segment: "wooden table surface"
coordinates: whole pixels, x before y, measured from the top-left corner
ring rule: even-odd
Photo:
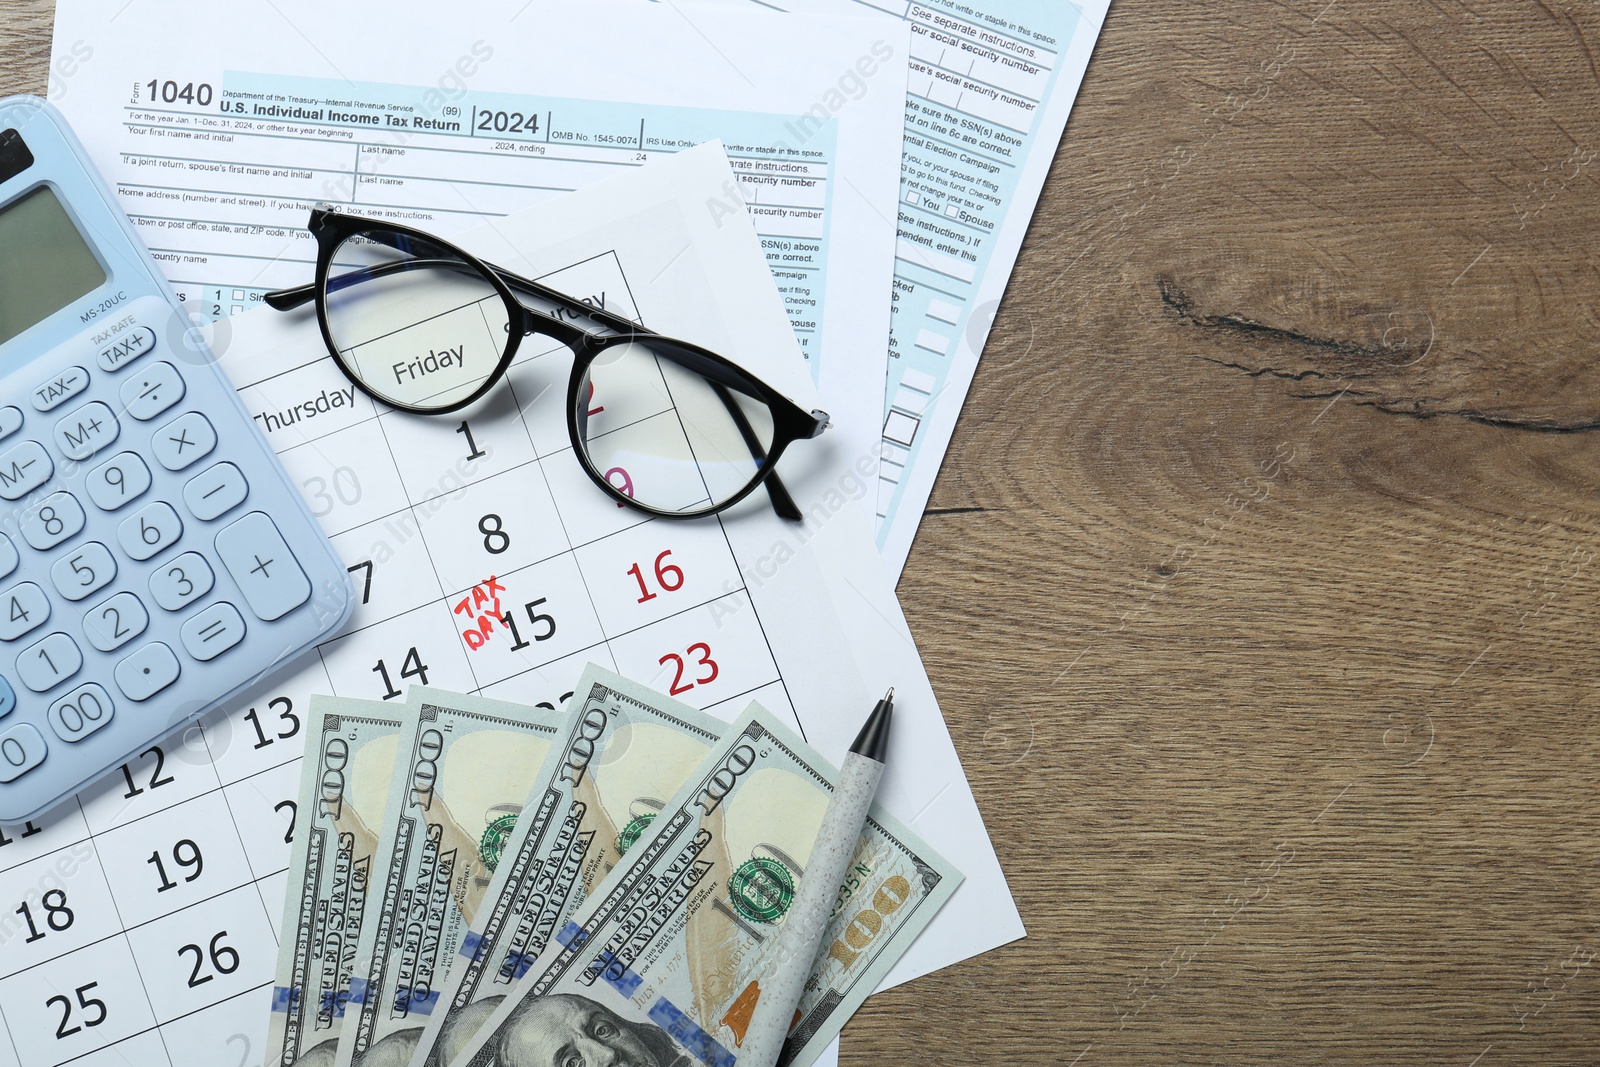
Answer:
[[[1600,608],[1600,380],[1599,5],[1567,0],[1244,0],[1220,5],[1144,0],[1113,7],[900,591],[1031,937],[872,1000],[846,1032],[845,1065],[1441,1064],[1600,1063]],[[0,93],[44,90],[51,2],[0,0]]]

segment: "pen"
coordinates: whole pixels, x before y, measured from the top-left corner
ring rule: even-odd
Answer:
[[[773,950],[738,1058],[739,1067],[772,1067],[777,1063],[848,867],[853,859],[885,766],[895,693],[891,688],[870,714],[846,756],[801,879]]]

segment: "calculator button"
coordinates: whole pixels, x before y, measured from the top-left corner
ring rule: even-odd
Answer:
[[[75,497],[65,492],[55,492],[23,512],[18,524],[25,539],[33,548],[43,551],[56,546],[82,530],[85,522],[85,513]]]
[[[17,657],[17,672],[26,687],[35,692],[43,693],[75,674],[82,667],[82,655],[76,643],[66,633],[56,632],[23,650]]]
[[[0,455],[0,498],[7,500],[17,500],[44,484],[50,477],[53,471],[53,464],[48,453],[37,441],[24,441]]]
[[[118,663],[112,672],[120,689],[130,700],[143,701],[176,681],[180,672],[179,660],[168,646],[160,642],[153,642],[142,647]]]
[[[0,783],[9,783],[40,764],[45,758],[47,751],[44,739],[37,729],[28,723],[20,723],[0,735]]]
[[[60,451],[73,460],[85,460],[113,442],[117,438],[120,427],[112,410],[103,402],[95,401],[76,409],[56,423],[54,428],[55,442]]]
[[[165,610],[178,611],[210,591],[214,583],[214,573],[204,557],[195,552],[186,552],[158,567],[150,577],[149,586],[153,599]]]
[[[36,583],[24,582],[0,593],[0,640],[12,641],[38,627],[49,619],[51,608],[49,598]]]
[[[86,482],[87,492],[96,506],[105,511],[114,511],[141,495],[151,486],[151,475],[148,467],[140,456],[132,452],[123,452],[91,471]]]
[[[188,412],[157,431],[151,446],[159,462],[170,471],[181,471],[212,451],[216,444],[216,434],[209,421],[198,412]]]
[[[273,523],[265,513],[257,511],[249,514],[220,531],[215,542],[218,555],[243,593],[252,611],[263,620],[272,622],[309,600],[312,585]]]
[[[64,599],[78,602],[102,588],[115,577],[117,569],[114,558],[103,543],[91,541],[59,559],[51,568],[52,581]]]
[[[87,610],[83,620],[84,633],[91,645],[101,652],[111,652],[143,633],[149,623],[149,616],[142,602],[132,593],[122,592]]]
[[[243,475],[233,463],[223,462],[208,468],[185,485],[183,495],[188,508],[198,519],[210,521],[243,502],[248,492],[248,486]]]
[[[153,330],[148,327],[136,327],[101,350],[97,358],[98,365],[105,371],[114,372],[124,367],[153,349],[156,342],[156,336]]]
[[[243,618],[231,603],[219,602],[207,607],[190,618],[182,627],[180,633],[182,641],[189,654],[198,660],[208,661],[236,646],[244,637],[246,628]]]
[[[182,523],[174,509],[167,503],[158,501],[150,504],[123,521],[118,528],[118,542],[125,553],[135,560],[143,561],[152,557],[177,541],[182,532]]]
[[[15,709],[17,702],[14,690],[5,678],[0,677],[0,719],[10,714]]]
[[[16,432],[23,425],[23,412],[15,406],[0,407],[0,440]]]
[[[8,576],[15,570],[19,563],[19,556],[13,542],[5,534],[0,534],[0,580]]]
[[[181,400],[185,393],[185,385],[182,378],[172,364],[164,361],[145,366],[137,375],[126,380],[121,387],[121,399],[126,410],[135,420],[146,421],[156,417]]]
[[[53,730],[63,741],[78,742],[111,722],[114,709],[111,699],[103,687],[92,682],[77,688],[50,705],[46,715]]]
[[[70,367],[37,386],[33,389],[33,407],[42,412],[47,412],[75,397],[87,388],[89,380],[88,372],[83,367]]]

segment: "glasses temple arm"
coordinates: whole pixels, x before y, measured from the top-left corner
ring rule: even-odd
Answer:
[[[723,384],[708,380],[713,389],[730,414],[745,444],[758,464],[765,463],[767,456],[745,415]],[[803,521],[802,514],[774,469],[770,469],[764,484],[776,513],[782,518],[792,521]]]
[[[358,283],[416,269],[446,269],[481,277],[469,264],[450,258],[427,258],[400,260],[359,268],[329,279],[330,291],[345,288]],[[315,282],[296,287],[265,293],[262,300],[277,311],[290,311],[316,298],[317,288]]]
[[[316,287],[314,283],[308,283],[302,286],[265,293],[262,300],[269,306],[279,311],[290,311],[312,301],[316,295]]]

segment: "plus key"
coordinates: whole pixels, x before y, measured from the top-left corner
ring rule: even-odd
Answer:
[[[251,611],[264,621],[277,620],[309,600],[311,589],[310,582],[270,517],[256,510],[219,531],[215,542],[218,555],[240,589]]]

